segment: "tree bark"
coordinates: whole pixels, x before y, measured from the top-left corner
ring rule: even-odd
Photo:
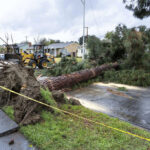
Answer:
[[[42,80],[39,80],[39,81],[44,87],[48,87],[50,91],[59,90],[66,88],[69,88],[78,83],[83,82],[96,77],[102,74],[102,72],[110,69],[118,67],[118,63],[113,63],[111,64],[105,64],[95,68],[83,70],[82,71],[74,72],[75,73],[60,76],[51,78],[50,77]]]

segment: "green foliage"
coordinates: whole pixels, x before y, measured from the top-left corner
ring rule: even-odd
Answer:
[[[106,71],[104,74],[102,81],[108,82],[112,82],[124,84],[130,85],[139,86],[145,87],[150,86],[150,73],[143,70],[125,70],[117,71],[111,70],[113,71]]]
[[[113,31],[109,31],[111,32],[107,32],[105,36],[105,39],[110,39],[111,40],[114,33]]]
[[[89,36],[87,44],[87,46],[89,50],[89,58],[90,60],[94,60],[100,65],[105,63],[112,62],[120,60],[125,59],[126,55],[126,49],[124,45],[124,40],[125,42],[127,32],[128,30],[126,26],[120,24],[116,27],[115,32],[110,32],[106,33],[105,38],[105,40],[101,40],[98,38],[94,36]]]
[[[69,74],[76,71],[82,70],[88,68],[92,67],[91,66],[87,61],[87,60],[80,62],[78,62],[76,58],[71,58],[63,57],[60,62],[56,64],[57,65],[51,67],[51,69],[47,70],[48,73],[54,76],[58,76],[64,74]]]
[[[45,46],[49,46],[47,45],[55,43],[60,43],[60,40],[56,40],[43,38],[41,39],[40,39],[39,43]]]
[[[112,62],[120,60],[125,58],[126,54],[126,49],[124,45],[124,40],[126,39],[126,35],[128,31],[126,26],[124,25],[119,24],[116,28],[114,33],[113,33],[111,37],[113,38],[111,38],[112,42],[111,49],[111,55],[110,53],[111,60]]]
[[[150,29],[148,29],[144,26],[140,26],[136,28],[128,28],[124,25],[119,24],[116,28],[115,31],[116,32],[111,32],[111,37],[110,35],[111,41],[111,45],[109,49],[109,55],[104,54],[109,59],[104,62],[112,62],[117,61],[121,63],[124,69],[142,69],[140,68],[148,69],[150,65],[149,66],[150,54]]]
[[[81,36],[78,41],[79,41],[79,44],[82,45],[83,43],[83,36]],[[87,42],[88,38],[88,36],[85,36],[85,42]]]
[[[141,19],[145,18],[146,17],[150,16],[150,1],[148,0],[123,0],[123,1],[125,4],[127,9],[131,10],[132,11],[133,11],[135,17],[137,17]]]
[[[89,55],[88,53],[89,57],[88,57],[90,62],[91,60],[93,64],[94,62],[94,65],[99,65],[103,64],[107,62],[110,62],[110,57],[109,59],[111,45],[109,40],[100,40],[98,37],[94,36],[89,36],[88,39],[87,43],[87,47],[89,51]]]
[[[145,51],[145,47],[144,43],[142,39],[142,33],[140,32],[138,32],[134,29],[132,30],[128,33],[128,36],[126,40],[125,47],[126,47],[128,56],[125,63],[129,66],[133,67],[134,68],[139,68],[143,67],[143,57],[145,52],[143,51]]]
[[[89,52],[89,58],[92,59],[97,59],[99,56],[101,51],[102,51],[101,47],[102,49],[102,45],[101,44],[100,39],[95,36],[90,36],[88,39],[87,48],[88,46]]]
[[[89,36],[87,42],[87,48],[89,52],[89,56],[88,58],[90,62],[94,65],[100,65],[105,63],[114,62],[116,61],[124,65],[121,65],[126,69],[139,69],[143,68],[146,69],[150,68],[149,62],[150,58],[150,29],[145,26],[141,26],[134,28],[128,28],[124,25],[120,24],[115,28],[115,31],[106,33],[105,38],[104,40],[101,40],[97,37],[93,35],[94,36]]]

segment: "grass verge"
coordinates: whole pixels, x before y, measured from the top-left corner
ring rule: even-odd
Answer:
[[[90,123],[86,121],[75,118],[65,114],[60,113],[59,115],[55,115],[43,110],[41,114],[44,121],[34,125],[22,126],[20,130],[29,140],[41,150],[98,150],[148,150],[150,147],[150,142],[145,141],[132,136],[127,135],[113,130],[102,126]],[[66,104],[68,105],[62,105],[60,108],[78,115],[86,117],[99,122],[104,123],[113,127],[121,129],[150,139],[150,134],[149,132],[131,125],[118,119],[109,117],[110,116],[100,113],[94,112],[85,108],[81,106],[73,106]],[[13,111],[7,111],[8,114],[12,116]],[[6,106],[4,110],[7,110]]]

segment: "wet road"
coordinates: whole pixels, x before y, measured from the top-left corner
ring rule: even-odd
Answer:
[[[99,83],[95,83],[85,88],[83,88],[67,93],[68,97],[73,97],[79,100],[80,100],[81,104],[86,107],[92,109],[96,111],[102,112],[114,117],[116,117],[125,121],[127,121],[133,124],[150,130],[150,89],[148,88],[141,88],[130,86],[115,84],[112,83],[108,84]],[[124,91],[118,92],[117,88],[119,87],[125,87],[128,91]],[[114,93],[110,91],[115,91]]]

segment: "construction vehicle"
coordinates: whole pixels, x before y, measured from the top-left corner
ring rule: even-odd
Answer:
[[[50,63],[55,64],[55,61],[53,56],[48,53],[45,52],[44,47],[44,46],[40,44],[35,44],[37,45],[33,45],[33,49],[34,53],[29,54],[29,53],[25,51],[20,53],[22,54],[21,55],[23,63],[27,66],[27,65],[30,66],[35,69],[38,66],[39,69],[42,69],[47,67],[48,62],[52,62]]]
[[[10,59],[11,63],[13,60],[13,62],[17,62],[17,63],[21,61],[26,66],[31,66],[34,70],[37,66],[40,69],[47,68],[47,66],[48,62],[52,62],[50,63],[55,64],[55,61],[53,56],[48,53],[45,52],[44,47],[43,45],[39,44],[33,45],[33,50],[32,48],[33,53],[30,53],[26,51],[21,51],[20,53],[19,47],[15,44],[12,45],[7,48],[7,50],[6,54],[2,54],[0,55],[0,59],[6,60],[9,61]],[[11,52],[10,54],[10,50],[11,48]]]

